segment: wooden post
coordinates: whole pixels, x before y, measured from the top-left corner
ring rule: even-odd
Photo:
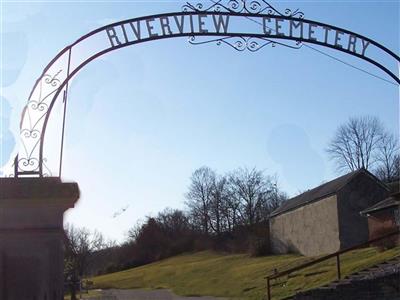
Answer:
[[[338,280],[342,279],[341,278],[341,273],[340,262],[340,258],[338,253],[336,256],[337,273]]]
[[[271,278],[267,277],[267,300],[271,300],[271,296],[270,285],[270,279]]]

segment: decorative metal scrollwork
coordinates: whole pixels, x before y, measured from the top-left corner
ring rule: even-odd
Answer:
[[[251,52],[255,52],[269,45],[272,47],[278,45],[286,47],[293,49],[300,49],[303,45],[300,41],[296,41],[295,45],[291,45],[280,42],[270,39],[266,38],[254,37],[244,37],[240,36],[234,37],[224,37],[215,39],[203,40],[198,41],[196,36],[191,36],[189,39],[189,43],[193,45],[198,45],[211,43],[215,43],[218,45],[225,44],[236,50],[241,52],[247,50]]]
[[[226,12],[230,13],[253,14],[262,14],[284,16],[304,18],[304,13],[298,9],[292,10],[288,8],[281,12],[264,0],[214,0],[211,4],[207,5],[200,2],[195,4],[192,4],[188,2],[182,6],[182,10],[186,12]]]
[[[40,159],[41,156],[39,147],[40,147],[42,136],[42,129],[45,116],[47,115],[49,107],[49,102],[54,94],[59,89],[61,82],[58,77],[62,74],[63,70],[61,68],[53,74],[47,73],[41,76],[37,84],[37,90],[31,96],[24,109],[23,113],[26,117],[22,118],[20,126],[21,144],[22,152],[21,150],[14,164],[16,166],[15,173],[22,173],[26,172],[35,173],[42,171],[43,175],[51,176],[51,171],[45,166],[46,159]],[[47,170],[46,171],[40,170],[41,167]]]

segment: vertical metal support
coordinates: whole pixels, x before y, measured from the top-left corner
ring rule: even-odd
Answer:
[[[267,300],[271,300],[271,296],[270,283],[270,279],[271,278],[267,277]]]
[[[64,107],[63,118],[62,130],[61,141],[60,158],[59,173],[59,177],[61,177],[62,170],[63,152],[64,138],[65,132],[65,128],[66,110],[67,106],[68,88],[69,85],[67,81],[63,96]],[[72,48],[70,48],[69,51],[68,61],[67,78],[69,77],[70,73],[71,53]]]
[[[340,261],[340,257],[338,253],[336,256],[337,275],[338,280],[342,279],[341,278],[341,274]]]
[[[19,162],[18,158],[18,154],[17,154],[14,161],[14,177],[18,177],[18,160]]]

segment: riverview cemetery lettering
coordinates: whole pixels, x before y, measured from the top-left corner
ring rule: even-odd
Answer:
[[[153,17],[121,23],[106,28],[105,31],[109,40],[111,47],[120,47],[127,44],[148,40],[170,36],[183,36],[198,35],[211,36],[215,35],[238,36],[249,36],[263,38],[276,38],[308,42],[319,44],[346,50],[364,57],[370,42],[360,37],[350,33],[339,30],[334,27],[306,20],[300,19],[295,20],[283,17],[272,16],[262,16],[252,17],[246,16],[198,13],[200,14],[187,14]],[[234,32],[230,27],[234,18],[244,18],[251,19],[260,25],[248,31],[242,29],[241,32]]]

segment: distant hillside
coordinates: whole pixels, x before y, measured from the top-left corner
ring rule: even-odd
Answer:
[[[191,254],[180,255],[159,262],[121,272],[114,273],[93,278],[96,288],[117,288],[121,289],[134,288],[145,288],[152,289],[167,288],[179,295],[188,296],[205,295],[243,299],[264,299],[266,282],[265,277],[275,269],[282,270],[306,261],[310,259],[297,255],[279,255],[254,258],[247,255],[225,255],[208,251]],[[327,283],[336,279],[335,259],[316,265],[291,275],[287,278],[283,278],[277,283],[273,283],[272,292],[275,300],[292,294],[297,290],[310,289]],[[349,274],[387,259],[400,255],[400,247],[383,252],[379,252],[374,248],[368,248],[347,253],[341,258],[343,275]]]

